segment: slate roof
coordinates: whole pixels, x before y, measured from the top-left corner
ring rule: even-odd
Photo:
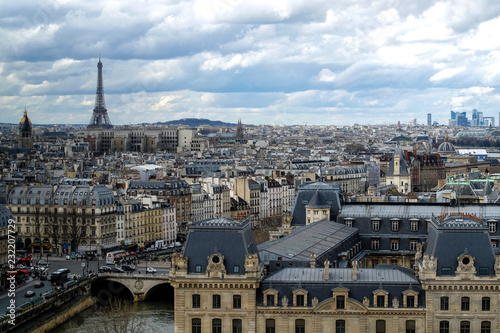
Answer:
[[[329,205],[328,205],[326,201],[323,197],[323,196],[319,191],[317,189],[315,193],[309,202],[306,206],[308,208],[325,208],[331,206]]]
[[[129,185],[129,189],[165,189],[165,182],[163,181],[130,181]]]
[[[282,305],[281,302],[284,295],[291,301],[293,298],[293,291],[297,289],[303,289],[307,291],[308,306],[310,306],[313,298],[317,297],[320,303],[325,300],[332,298],[332,290],[339,287],[349,290],[349,298],[362,302],[365,296],[370,299],[370,303],[373,307],[373,292],[379,289],[383,289],[389,293],[389,306],[391,306],[393,298],[398,298],[401,305],[403,304],[403,292],[409,289],[414,290],[419,293],[418,298],[418,304],[419,308],[425,307],[425,293],[422,289],[419,281],[415,276],[414,271],[408,268],[400,266],[384,264],[385,265],[379,265],[375,268],[358,268],[357,280],[352,280],[352,268],[330,268],[328,280],[324,280],[324,268],[284,268],[265,278],[262,283],[257,298],[257,305],[263,305],[263,296],[262,292],[268,289],[273,289],[278,291],[278,306]]]
[[[292,214],[293,217],[291,225],[294,226],[302,226],[306,224],[306,207],[312,200],[315,194],[319,192],[327,205],[330,205],[330,220],[335,220],[337,215],[341,209],[341,189],[339,186],[332,184],[320,182],[313,183],[307,183],[300,186],[297,191],[297,196],[296,196]]]
[[[399,155],[400,159],[399,168],[399,175],[409,175],[408,169],[408,165],[404,154],[402,148],[398,145],[395,150],[394,155],[389,165],[386,175],[394,175],[395,170],[394,163],[394,156]]]
[[[493,218],[499,219],[500,213],[500,206],[488,204],[465,204],[458,207],[454,207],[440,203],[415,204],[401,203],[349,203],[342,206],[342,216],[355,218],[387,217],[410,218],[410,217],[431,219],[432,215],[436,216],[448,213],[459,212],[466,212],[484,219]]]
[[[251,230],[251,226],[248,220],[240,223],[228,218],[216,218],[193,222],[190,226],[188,235],[182,251],[188,258],[188,274],[196,274],[196,266],[201,265],[201,272],[198,274],[205,274],[208,262],[208,257],[214,253],[218,253],[224,256],[224,263],[228,275],[245,273],[244,264],[246,255],[258,253],[254,238]],[[235,265],[239,265],[239,273],[233,273],[233,269]]]
[[[468,217],[461,217],[449,216],[442,221],[435,218],[432,221],[428,234],[426,247],[423,253],[437,258],[437,276],[443,276],[442,267],[450,268],[451,274],[455,276],[455,271],[458,266],[458,262],[457,258],[466,252],[475,258],[476,275],[491,276],[495,275],[494,267],[495,259],[494,251],[492,247],[487,224]],[[480,272],[480,268],[487,268],[488,272]]]
[[[13,219],[13,216],[9,209],[5,206],[1,204],[0,205],[0,228],[2,228],[7,227],[9,218],[10,219]]]

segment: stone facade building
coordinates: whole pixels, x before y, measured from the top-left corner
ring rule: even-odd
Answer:
[[[500,328],[498,301],[500,297],[500,256],[491,245],[489,224],[471,213],[430,215],[427,221],[429,230],[425,242],[419,243],[413,257],[415,261],[414,269],[394,264],[379,264],[374,267],[362,267],[354,256],[343,258],[344,253],[337,253],[342,259],[333,268],[329,259],[320,251],[330,251],[321,245],[327,240],[314,229],[328,228],[328,224],[335,225],[336,231],[331,233],[329,243],[344,249],[349,245],[341,240],[333,241],[344,230],[347,237],[356,243],[358,235],[355,228],[326,220],[305,226],[279,240],[276,249],[286,252],[286,239],[290,237],[290,243],[302,248],[310,246],[308,238],[319,238],[315,247],[320,253],[311,255],[310,260],[304,260],[305,249],[297,259],[292,252],[276,260],[262,261],[250,231],[249,221],[242,223],[220,218],[197,222],[190,231],[182,253],[172,259],[171,281],[175,296],[175,332],[307,332],[316,333],[325,332],[402,333],[498,332]],[[297,231],[308,228],[310,233]],[[271,248],[267,245],[262,248],[267,250]]]
[[[10,189],[6,206],[13,214],[16,221],[17,235],[16,245],[18,249],[23,249],[31,253],[43,253],[50,251],[54,254],[59,254],[75,252],[79,245],[97,246],[99,253],[102,246],[116,242],[116,206],[113,192],[103,185],[71,185],[61,184],[55,186],[43,185],[26,186],[22,185],[14,186]]]

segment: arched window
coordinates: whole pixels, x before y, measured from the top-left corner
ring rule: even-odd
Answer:
[[[192,333],[201,333],[201,319],[199,318],[193,318],[192,321]]]
[[[214,318],[216,319],[212,319],[212,333],[222,333],[222,320],[218,318]]]
[[[491,333],[491,322],[487,321],[482,321],[481,324],[481,331],[479,332],[484,333]]]
[[[376,323],[376,333],[386,333],[386,324],[385,320],[377,320]]]
[[[273,319],[266,319],[266,333],[275,333],[275,320]]]
[[[240,319],[233,319],[232,321],[233,329],[232,333],[242,333],[242,320]]]
[[[460,333],[470,333],[470,322],[468,321],[461,321],[460,324]]]
[[[416,332],[415,325],[415,321],[413,320],[407,320],[406,323],[406,333],[414,333]]]
[[[296,319],[295,322],[295,333],[305,333],[305,320],[301,319]]]

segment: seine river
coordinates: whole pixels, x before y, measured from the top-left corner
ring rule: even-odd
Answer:
[[[174,333],[174,305],[173,301],[147,301],[145,302],[136,302],[131,305],[132,312],[139,316],[138,322],[142,325],[140,332],[157,332]],[[53,333],[84,333],[101,332],[95,328],[104,326],[99,324],[100,321],[110,319],[102,316],[95,306],[83,312],[57,328],[51,331]]]

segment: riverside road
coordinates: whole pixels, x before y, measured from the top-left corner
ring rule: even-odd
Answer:
[[[87,261],[83,260],[66,260],[65,257],[49,257],[49,266],[48,270],[49,274],[60,268],[70,268],[71,274],[82,275],[87,273],[87,270],[95,273],[98,272],[98,267],[107,265],[104,259]],[[41,281],[44,282],[44,286],[40,288],[34,288],[34,284],[41,279],[30,277],[27,282],[15,287],[15,303],[16,307],[30,300],[32,297],[25,297],[25,292],[29,290],[35,292],[37,296],[46,292],[54,289],[49,280]],[[140,264],[135,266],[136,270],[132,273],[137,274],[146,274],[147,267],[153,267],[157,270],[156,274],[161,275],[169,273],[170,264],[168,263],[156,261],[144,261],[140,259]],[[5,312],[12,298],[8,296],[7,292],[0,293],[0,313]],[[36,264],[40,259],[33,259],[33,263]],[[45,261],[46,257],[43,258]]]

